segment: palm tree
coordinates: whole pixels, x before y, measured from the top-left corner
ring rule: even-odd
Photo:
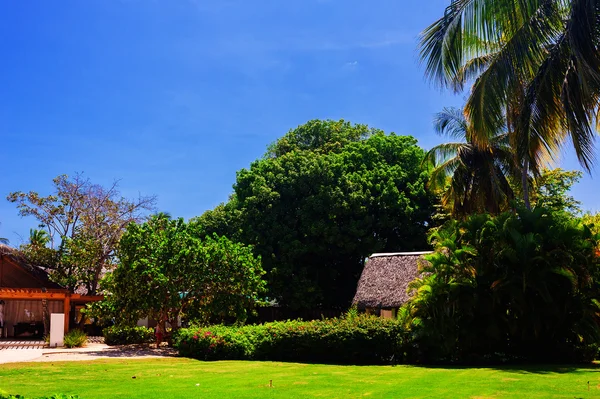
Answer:
[[[507,209],[510,201],[515,197],[510,183],[511,177],[518,174],[514,161],[514,156],[510,148],[508,134],[497,134],[490,138],[485,144],[477,145],[473,142],[474,131],[473,127],[466,119],[460,110],[453,108],[446,108],[436,115],[435,128],[438,133],[461,141],[441,144],[433,148],[426,154],[424,162],[433,165],[432,175],[429,183],[434,192],[442,192],[442,205],[446,208],[456,217],[463,217],[469,214],[487,212],[495,214]]]
[[[594,152],[595,130],[598,119],[600,87],[600,2],[589,0],[452,0],[443,17],[428,27],[421,35],[421,56],[426,64],[426,75],[443,87],[450,87],[459,92],[467,84],[474,81],[464,112],[474,126],[475,142],[483,142],[507,122],[507,108],[514,108],[516,117],[508,123],[519,139],[516,149],[522,162],[525,176],[531,163],[541,150],[554,154],[570,138],[582,166],[589,171],[595,159]]]
[[[30,245],[31,245],[35,247],[44,247],[50,242],[50,238],[49,234],[45,230],[31,229],[30,230]]]

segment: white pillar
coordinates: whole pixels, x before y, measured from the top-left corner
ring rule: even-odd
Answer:
[[[149,323],[149,320],[147,316],[146,318],[138,320],[137,325],[137,326],[144,327],[148,327]]]
[[[64,342],[64,335],[65,315],[62,313],[52,313],[50,317],[50,347],[63,346]]]

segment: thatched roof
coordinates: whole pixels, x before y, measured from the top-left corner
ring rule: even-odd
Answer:
[[[393,308],[402,306],[409,298],[406,290],[409,283],[417,277],[418,273],[418,262],[424,262],[423,255],[432,252],[406,252],[402,253],[390,253],[374,254],[368,258],[358,283],[357,291],[353,300],[353,304],[360,308]]]
[[[30,264],[19,250],[3,244],[0,244],[0,261],[2,257],[8,258],[11,263],[22,269],[34,279],[38,283],[33,285],[34,287],[39,285],[46,288],[57,289],[61,289],[61,286],[51,281],[46,271],[37,266]]]

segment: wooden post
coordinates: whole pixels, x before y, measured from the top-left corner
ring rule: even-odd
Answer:
[[[66,294],[64,300],[64,333],[67,334],[69,330],[70,312],[70,294]]]

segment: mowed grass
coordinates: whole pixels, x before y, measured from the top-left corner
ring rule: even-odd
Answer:
[[[33,397],[57,393],[76,394],[83,399],[124,398],[215,398],[219,399],[240,398],[405,398],[600,398],[600,367],[534,366],[491,368],[437,368],[402,366],[345,366],[266,362],[223,361],[217,362],[203,362],[181,358],[138,360],[114,359],[82,362],[0,364],[0,392],[25,395]]]

